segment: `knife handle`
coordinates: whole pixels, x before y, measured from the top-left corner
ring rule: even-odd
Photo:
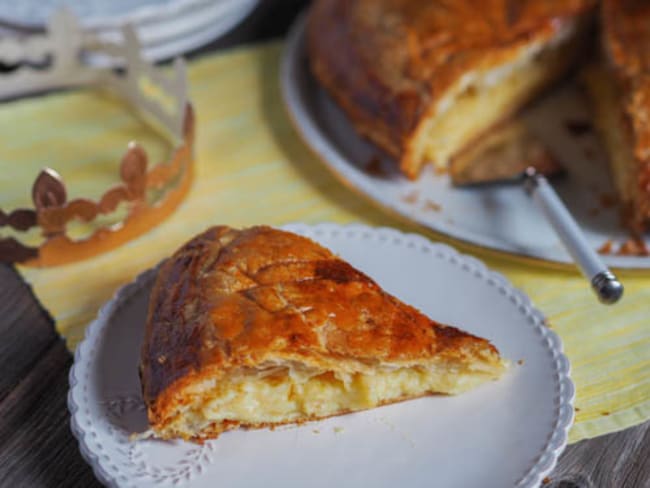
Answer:
[[[593,289],[601,302],[607,304],[616,303],[621,297],[623,293],[623,286],[613,273],[609,270],[598,255],[586,240],[580,228],[546,178],[531,167],[524,172],[524,185],[527,192],[533,199],[556,232],[564,246],[583,273],[589,280]]]

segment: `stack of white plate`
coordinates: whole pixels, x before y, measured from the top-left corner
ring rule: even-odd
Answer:
[[[21,32],[42,30],[52,14],[63,6],[75,13],[84,27],[93,31],[108,40],[121,38],[120,27],[127,22],[135,26],[146,57],[153,61],[169,58],[186,52],[208,43],[229,31],[250,13],[259,0],[18,0],[0,0],[0,22],[4,24],[3,35],[13,29]]]

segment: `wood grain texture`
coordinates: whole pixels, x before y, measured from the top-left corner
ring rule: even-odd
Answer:
[[[79,487],[101,486],[79,453],[77,442],[70,430],[66,399],[68,387],[67,373],[71,363],[71,358],[62,341],[56,340],[19,384],[4,400],[0,406],[0,486],[52,487],[56,486]]]
[[[650,421],[641,425],[616,433],[603,436],[593,439],[582,441],[568,447],[561,457],[557,466],[545,487],[554,488],[650,488]]]
[[[0,487],[86,487],[101,486],[79,453],[77,442],[70,430],[66,399],[68,387],[68,371],[72,363],[72,358],[63,341],[55,332],[50,318],[15,271],[6,265],[0,265],[0,372]]]
[[[40,353],[45,351],[57,336],[53,329],[51,320],[46,312],[38,305],[29,288],[22,280],[13,268],[3,264],[0,268],[0,287],[2,291],[0,295],[0,372],[0,400],[4,399],[9,392],[15,387],[17,382],[30,370]]]

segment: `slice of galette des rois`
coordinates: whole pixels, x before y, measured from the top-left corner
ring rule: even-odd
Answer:
[[[435,321],[382,290],[373,280],[309,238],[263,226],[240,230],[221,226],[213,227],[188,242],[161,265],[151,294],[140,368],[142,387],[150,425],[150,434],[163,439],[181,438],[199,441],[217,436],[228,429],[265,427],[315,420],[436,393],[457,394],[500,376],[506,367],[496,348],[486,340]]]

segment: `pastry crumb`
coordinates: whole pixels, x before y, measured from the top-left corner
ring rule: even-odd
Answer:
[[[524,359],[519,359],[517,362],[518,365],[523,365],[524,363]]]
[[[574,411],[576,412],[580,412],[580,408],[578,407],[574,407]]]
[[[320,430],[318,429],[314,429],[311,431],[315,434],[319,434],[320,432]]]
[[[416,191],[412,191],[412,192],[405,195],[401,198],[403,202],[411,204],[416,204],[419,198],[419,193]]]
[[[613,247],[613,243],[609,238],[602,246],[597,249],[597,253],[605,255],[612,253]]]
[[[551,479],[550,477],[546,477],[542,480],[542,484],[544,485],[548,485],[547,484],[551,483]]]
[[[614,193],[601,193],[599,196],[600,205],[604,208],[612,208],[618,204],[618,195]]]
[[[643,239],[637,238],[631,238],[622,244],[616,254],[626,256],[646,256],[650,255],[650,251],[646,245]]]
[[[609,416],[610,414],[610,412],[608,411],[604,411],[600,413],[604,416]]]
[[[578,137],[593,131],[592,124],[587,120],[565,120],[565,126],[569,133],[574,136]]]
[[[424,206],[424,210],[430,210],[436,212],[440,212],[442,209],[441,205],[440,205],[435,202],[431,200],[427,199],[425,202]]]
[[[155,434],[152,429],[147,429],[146,431],[142,432],[132,432],[129,436],[128,438],[129,442],[134,442],[142,440],[152,439],[155,438]]]
[[[367,163],[364,168],[365,172],[372,176],[381,177],[385,177],[386,174],[382,165],[381,159],[378,154],[374,154]]]
[[[335,434],[336,432],[336,434],[344,432],[344,428],[342,427],[334,427],[333,430]]]

